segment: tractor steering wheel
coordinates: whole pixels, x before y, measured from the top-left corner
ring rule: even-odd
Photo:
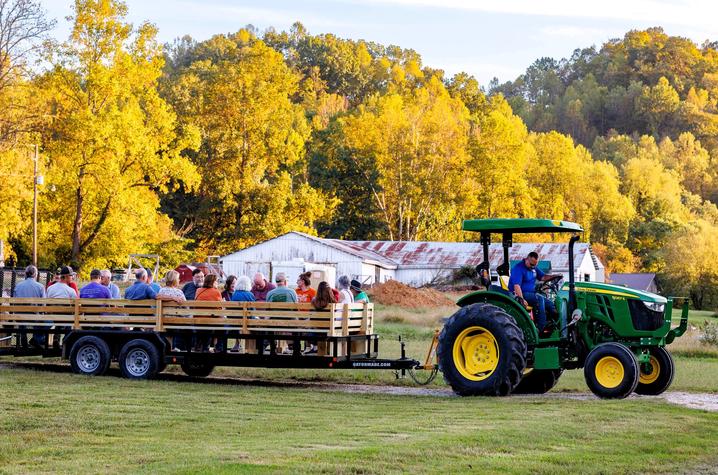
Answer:
[[[546,281],[541,281],[537,286],[537,291],[545,295],[558,293],[563,279],[563,275],[557,275],[552,278]]]

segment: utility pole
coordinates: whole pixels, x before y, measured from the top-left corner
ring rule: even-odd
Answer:
[[[37,267],[37,209],[38,181],[38,144],[34,144],[34,156],[33,160],[34,164],[33,179],[33,252],[32,262],[35,267]]]

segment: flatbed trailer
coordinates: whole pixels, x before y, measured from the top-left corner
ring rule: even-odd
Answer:
[[[111,362],[117,362],[123,375],[132,379],[149,379],[165,369],[166,365],[177,364],[190,376],[208,376],[215,366],[326,369],[384,369],[404,372],[422,368],[418,361],[405,356],[402,343],[402,357],[395,359],[379,359],[379,336],[373,333],[374,311],[372,304],[332,304],[319,311],[309,304],[250,302],[216,302],[190,301],[180,305],[160,300],[140,300],[1,298],[0,303],[0,356],[27,356],[60,357],[70,360],[73,371],[80,374],[99,375],[105,373]],[[195,352],[193,340],[213,341],[222,342],[223,351],[210,352],[204,347]],[[227,351],[230,340],[241,341],[241,351]],[[303,354],[302,348],[312,344],[317,345],[317,354]],[[181,340],[186,345],[174,345]]]

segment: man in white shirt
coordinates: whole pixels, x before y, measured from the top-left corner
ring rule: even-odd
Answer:
[[[63,266],[61,269],[59,274],[60,278],[59,282],[56,283],[48,288],[47,293],[47,298],[70,299],[74,299],[78,297],[74,289],[68,285],[72,279],[73,271],[71,267],[67,266]]]
[[[105,286],[110,290],[112,300],[113,299],[120,299],[120,292],[119,287],[115,284],[111,282],[111,272],[107,269],[103,269],[105,270],[101,270],[101,278],[100,283]]]

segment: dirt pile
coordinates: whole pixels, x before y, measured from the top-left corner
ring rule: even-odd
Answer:
[[[450,306],[455,304],[453,301],[437,290],[429,288],[413,288],[395,280],[389,280],[387,282],[373,286],[368,292],[372,302],[379,303],[385,305],[394,305],[411,308],[432,307]]]

